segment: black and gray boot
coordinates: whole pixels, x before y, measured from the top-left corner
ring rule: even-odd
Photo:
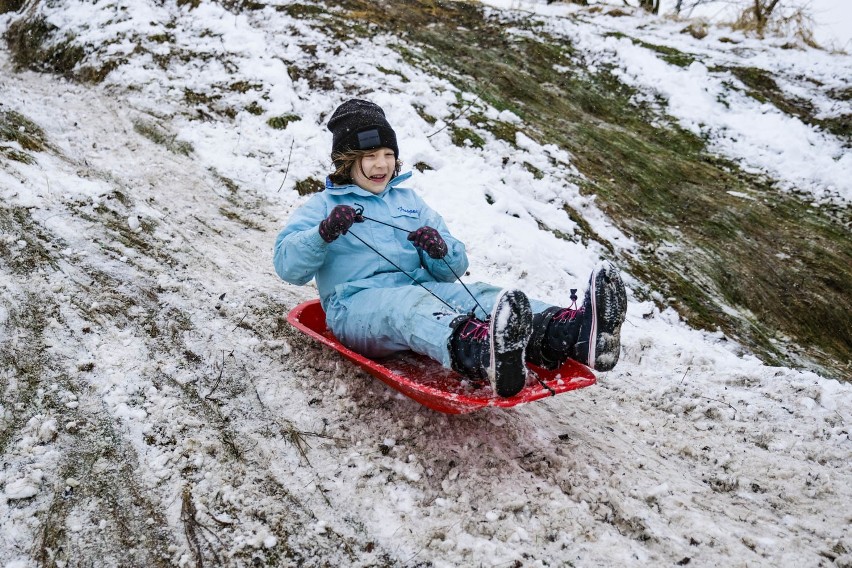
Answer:
[[[627,302],[625,289],[617,269],[611,262],[605,261],[592,272],[582,307],[576,307],[576,290],[571,290],[572,305],[567,308],[550,308],[534,316],[533,330],[527,350],[527,361],[548,369],[559,368],[569,357],[598,371],[610,371],[617,363],[620,353],[620,331],[626,315]]]
[[[526,368],[524,360],[524,352],[532,329],[532,315],[529,301],[522,291],[515,290],[502,291],[496,301],[490,317],[484,321],[469,316],[457,323],[449,345],[453,369],[466,376],[477,379],[488,380],[497,396],[512,397],[524,388],[526,380]]]

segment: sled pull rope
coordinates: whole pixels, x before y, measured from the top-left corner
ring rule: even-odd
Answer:
[[[408,273],[385,256],[371,245],[358,236],[349,229],[348,233],[372,250],[382,258],[411,279],[414,283],[418,285],[428,292],[446,306],[452,311],[457,313],[458,310],[449,304],[430,290],[424,286]]]
[[[406,274],[416,283],[428,291],[434,296],[451,309],[455,311],[456,309],[451,306],[446,302],[428,289],[395,264],[388,259],[372,246],[356,236],[357,239],[366,245],[396,268]],[[456,279],[464,288],[472,298],[477,307],[481,309],[487,319],[489,313],[484,309],[470,290],[449,264],[443,256],[442,258],[444,263]],[[363,215],[363,207],[358,205],[355,209],[357,215],[363,219],[373,221],[403,232],[410,233],[410,230]],[[471,316],[475,317],[475,310],[471,310]]]
[[[529,370],[533,376],[545,390],[549,391],[550,396],[555,396],[557,393],[543,380],[541,378],[535,371]]]

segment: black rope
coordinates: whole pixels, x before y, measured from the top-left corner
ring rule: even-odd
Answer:
[[[458,310],[449,304],[430,290],[408,273],[385,256],[371,245],[355,234],[350,230],[347,232],[372,250],[382,258],[411,279],[415,283],[428,292],[451,310],[457,313]]]
[[[468,293],[471,297],[476,305],[481,309],[486,319],[489,314],[482,306],[474,295],[453,269],[447,261],[445,257],[441,257],[447,267],[453,275]],[[379,223],[397,230],[403,231],[407,233],[412,233],[407,229],[369,217],[362,215],[363,207],[358,206],[355,213],[363,219]],[[398,267],[375,249],[357,236],[355,237],[395,267],[402,271],[402,269]],[[431,294],[437,298],[443,303],[452,309],[446,302],[430,291]],[[415,279],[403,271],[407,275],[414,281],[417,282]],[[475,310],[470,313],[474,314]]]
[[[542,387],[548,391],[549,391],[550,395],[551,396],[555,396],[557,393],[542,380],[538,374],[534,371],[530,370],[530,371]]]
[[[464,283],[460,278],[454,271],[450,265],[443,256],[442,259],[449,270],[468,293],[479,308],[482,310],[486,317],[488,317],[488,313],[481,305],[473,294]]]

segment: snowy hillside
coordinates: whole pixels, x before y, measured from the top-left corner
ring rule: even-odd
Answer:
[[[852,386],[848,381],[849,357],[827,356],[832,374],[765,364],[751,348],[720,329],[696,329],[640,267],[647,244],[614,219],[619,210],[586,189],[593,180],[578,153],[544,139],[515,112],[456,86],[457,71],[422,63],[423,47],[375,27],[398,16],[357,12],[355,4],[107,0],[91,2],[35,2],[0,16],[0,224],[0,562],[3,568],[95,566],[852,566]],[[271,250],[277,231],[328,171],[328,115],[340,102],[355,95],[381,104],[395,128],[412,184],[466,244],[473,265],[465,278],[521,288],[532,296],[562,304],[602,257],[621,265],[631,296],[620,364],[592,387],[510,410],[490,409],[462,417],[437,414],[410,401],[294,331],[284,319],[294,305],[316,296],[316,288],[285,285],[272,271]],[[702,40],[682,31],[687,24],[536,2],[494,1],[476,11],[522,43],[537,33],[572,41],[571,53],[589,69],[607,68],[651,122],[693,133],[726,167],[771,180],[772,199],[797,199],[841,228],[838,265],[848,259],[852,164],[849,139],[837,125],[850,114],[851,57],[710,29]],[[773,75],[783,91],[809,103],[811,121],[755,99],[737,78],[718,69],[739,58]],[[452,3],[412,2],[411,26],[426,24],[420,17]],[[656,257],[694,254],[685,244],[661,240]],[[756,203],[765,197],[733,188],[714,198]],[[25,69],[20,59],[26,49],[41,56],[43,73]],[[687,65],[672,64],[674,49],[691,53]],[[832,300],[841,321],[850,303]],[[850,299],[841,274],[836,297]]]

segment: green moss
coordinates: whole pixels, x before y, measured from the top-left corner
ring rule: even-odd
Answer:
[[[290,123],[301,120],[300,116],[293,114],[285,114],[281,115],[272,117],[267,120],[267,125],[274,129],[281,130],[285,129]]]

